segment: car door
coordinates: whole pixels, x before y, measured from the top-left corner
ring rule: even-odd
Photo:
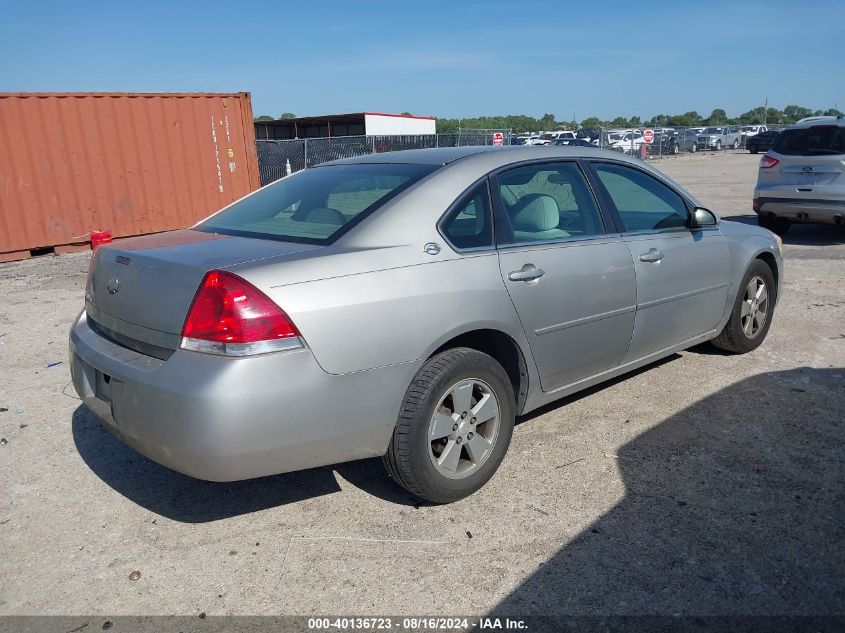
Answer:
[[[616,366],[626,354],[633,329],[636,291],[633,262],[628,248],[618,233],[606,231],[610,217],[604,217],[579,163],[573,160],[526,164],[497,173],[491,179],[496,215],[496,234],[502,278],[517,311],[539,371],[542,390],[550,391]]]
[[[609,206],[632,256],[636,272],[637,288],[636,313],[632,341],[624,362],[637,360],[715,330],[726,310],[729,275],[729,255],[726,241],[717,226],[689,229],[690,209],[684,198],[667,184],[647,172],[629,164],[595,161],[591,165],[597,188]]]

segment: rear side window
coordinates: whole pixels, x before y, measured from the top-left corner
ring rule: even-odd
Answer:
[[[789,129],[782,132],[775,143],[772,149],[779,154],[788,155],[813,156],[826,155],[836,155],[845,154],[845,127],[833,126],[815,126],[810,128]]]
[[[625,231],[643,231],[682,228],[687,226],[688,213],[682,198],[664,184],[637,169],[611,163],[595,163],[594,167],[599,179],[609,195],[622,221]]]
[[[442,229],[445,236],[454,247],[460,249],[472,248],[491,247],[493,243],[492,215],[487,184],[485,180],[459,199],[454,209],[443,222]]]
[[[311,168],[278,181],[239,201],[195,227],[198,230],[222,234],[318,244],[330,243],[349,230],[362,219],[423,177],[435,170],[437,166],[405,164],[353,164]]]

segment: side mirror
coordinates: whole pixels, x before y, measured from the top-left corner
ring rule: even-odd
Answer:
[[[700,207],[696,207],[693,212],[691,219],[691,228],[695,228],[711,226],[719,226],[719,219],[713,212],[705,208]]]

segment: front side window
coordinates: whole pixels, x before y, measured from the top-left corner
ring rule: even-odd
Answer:
[[[437,166],[406,164],[350,164],[311,168],[278,181],[237,202],[198,225],[195,229],[207,232],[284,241],[329,244],[379,207],[434,170]]]
[[[456,204],[454,209],[446,218],[443,223],[442,228],[444,235],[453,246],[458,249],[492,247],[493,241],[492,216],[490,206],[488,189],[486,179],[463,196]]]
[[[594,167],[598,177],[616,208],[626,232],[682,228],[687,226],[688,213],[682,198],[668,187],[640,170],[618,164],[604,163],[595,163]]]
[[[563,162],[557,163],[530,165],[516,168],[499,175],[497,179],[498,193],[513,236],[513,242],[530,242],[575,237],[583,237],[604,234],[604,228],[596,202],[584,176],[576,163]]]

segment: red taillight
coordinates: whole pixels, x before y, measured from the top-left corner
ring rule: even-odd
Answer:
[[[764,155],[760,161],[760,168],[765,169],[770,168],[776,165],[781,161],[768,155]]]
[[[752,204],[752,210],[756,212],[760,211],[760,204],[759,199],[755,198],[754,198]]]
[[[253,285],[233,274],[222,271],[210,271],[204,277],[190,307],[182,332],[182,347],[195,351],[239,356],[280,350],[300,346],[299,333],[284,311]]]

